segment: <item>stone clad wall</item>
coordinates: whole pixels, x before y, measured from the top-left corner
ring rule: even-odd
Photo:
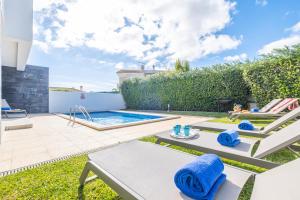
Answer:
[[[15,108],[26,109],[30,113],[49,113],[49,68],[27,65],[24,71],[18,71],[13,67],[2,66],[2,98],[7,100],[10,105]]]

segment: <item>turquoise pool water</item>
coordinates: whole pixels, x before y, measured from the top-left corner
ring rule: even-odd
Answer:
[[[105,111],[103,112],[91,112],[89,113],[92,118],[93,118],[93,122],[96,123],[103,125],[110,125],[123,124],[135,122],[144,121],[149,120],[163,118],[160,116],[148,115],[132,113],[121,112]],[[74,115],[78,118],[86,120],[85,116],[81,113],[77,113]]]

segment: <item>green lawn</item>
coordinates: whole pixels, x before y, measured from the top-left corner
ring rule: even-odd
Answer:
[[[80,90],[75,88],[60,87],[49,87],[49,91],[55,91],[70,92],[80,92]]]
[[[118,199],[118,195],[100,180],[90,182],[90,183],[85,186],[83,191],[79,189],[79,183],[78,179],[87,159],[86,155],[42,166],[34,169],[28,170],[15,174],[4,177],[0,179],[0,199],[4,200],[17,199],[60,199],[64,200],[71,199],[92,199],[111,200]]]
[[[161,113],[167,114],[182,115],[197,116],[208,117],[212,117],[221,118],[229,116],[226,114],[228,113],[220,112],[212,112],[196,111],[169,111],[171,112],[163,111],[150,111],[146,110],[146,112],[150,112]]]
[[[0,178],[0,199],[90,199],[113,200],[120,199],[117,194],[100,180],[93,181],[85,186],[83,190],[78,188],[79,184],[78,179],[88,156],[85,155],[46,165],[33,169],[28,170],[4,177]],[[284,149],[269,156],[265,159],[280,163],[284,163],[297,158],[289,149]],[[257,172],[263,172],[265,169],[226,159],[222,159],[225,163]],[[249,181],[246,185],[241,194],[239,199],[244,200],[249,199],[252,192],[253,182]],[[202,153],[175,146],[170,147],[196,155],[201,155]],[[232,122],[226,118],[224,114],[219,114],[218,119],[212,121],[216,121],[228,123]],[[270,122],[270,120],[252,120],[257,125],[263,126]],[[144,142],[154,142],[157,140],[153,137],[147,137],[142,139]],[[186,114],[201,116],[201,112],[183,112]],[[217,116],[216,112],[211,114],[208,113],[204,113],[205,116]]]

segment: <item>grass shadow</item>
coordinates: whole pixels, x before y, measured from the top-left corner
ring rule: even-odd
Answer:
[[[85,200],[84,190],[84,186],[79,186],[78,189],[78,198],[76,199],[81,200]]]

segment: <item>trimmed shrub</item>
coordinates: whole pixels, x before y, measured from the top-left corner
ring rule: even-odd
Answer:
[[[245,80],[251,89],[252,95],[260,106],[264,105],[270,101],[275,98],[296,97],[300,97],[300,45],[297,45],[290,48],[287,48],[276,50],[271,54],[265,56],[261,59],[257,61],[246,63],[244,65],[244,71],[243,75]]]
[[[208,68],[196,69],[186,72],[179,73],[173,72],[167,72],[153,75],[144,79],[135,79],[124,81],[121,87],[122,94],[129,109],[137,109],[152,110],[167,109],[167,105],[170,104],[172,110],[185,110],[218,111],[218,99],[229,99],[233,100],[232,103],[240,103],[245,105],[250,93],[249,89],[243,78],[243,72],[239,64],[233,65],[226,64],[224,65],[219,65]]]

